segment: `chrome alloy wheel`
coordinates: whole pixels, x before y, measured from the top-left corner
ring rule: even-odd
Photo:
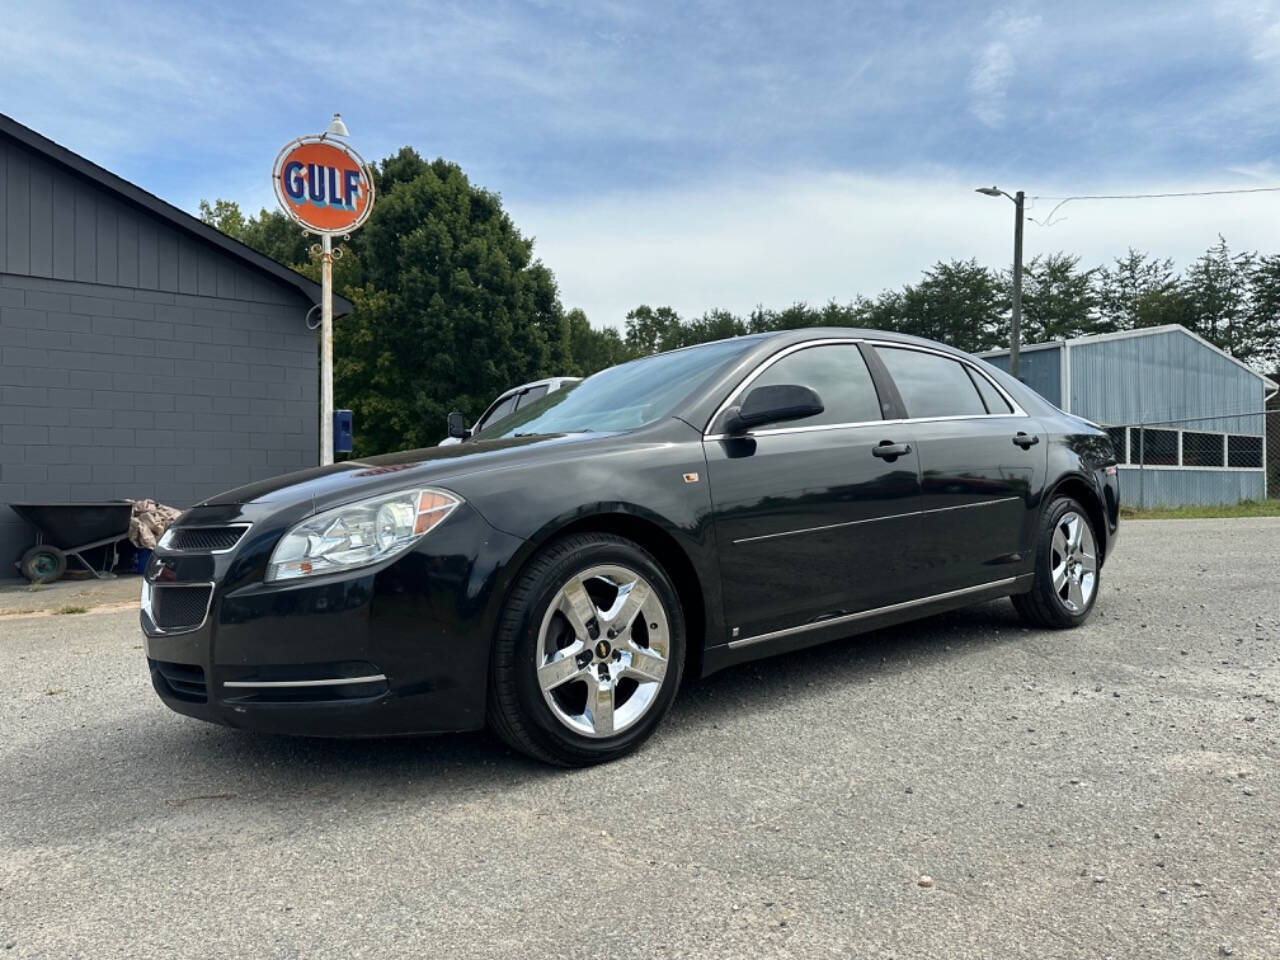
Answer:
[[[1088,524],[1078,512],[1068,511],[1058,520],[1052,537],[1050,564],[1054,591],[1070,613],[1081,613],[1087,608],[1095,590],[1097,578],[1097,553],[1094,537]]]
[[[535,653],[538,685],[556,720],[576,733],[593,738],[607,737],[623,732],[639,721],[657,700],[668,666],[670,634],[667,612],[652,585],[636,571],[620,565],[599,565],[576,574],[558,590],[542,620]]]

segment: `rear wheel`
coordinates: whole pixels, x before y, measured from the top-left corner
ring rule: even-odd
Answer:
[[[20,560],[19,567],[22,576],[33,583],[49,583],[57,580],[65,573],[67,566],[67,558],[63,551],[51,545],[44,544],[30,547]]]
[[[488,704],[489,726],[513,747],[542,761],[569,766],[582,766],[612,760],[634,749],[652,733],[671,705],[680,681],[684,656],[684,625],[677,595],[667,575],[648,552],[630,540],[607,534],[582,534],[555,542],[533,561],[512,590],[495,638]]]
[[[1099,585],[1100,568],[1096,537],[1086,510],[1074,499],[1062,497],[1050,502],[1043,514],[1038,536],[1033,587],[1030,592],[1012,598],[1015,608],[1024,620],[1036,626],[1054,628],[1067,628],[1080,625],[1087,619],[1096,599]]]

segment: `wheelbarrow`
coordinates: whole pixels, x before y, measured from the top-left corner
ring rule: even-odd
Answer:
[[[118,561],[118,544],[129,537],[132,502],[125,500],[72,503],[10,503],[10,508],[37,530],[37,539],[16,564],[23,576],[33,583],[46,583],[56,581],[65,573],[69,559],[74,559],[96,578],[105,579],[115,576],[111,571]],[[86,560],[83,553],[98,548],[104,548],[101,569]]]

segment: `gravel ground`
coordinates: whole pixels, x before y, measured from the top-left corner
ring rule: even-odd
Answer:
[[[280,958],[565,956],[1154,957],[1280,957],[1280,740],[1280,520],[1129,522],[1090,625],[1071,634],[1024,630],[1003,601],[732,670],[686,688],[662,731],[639,754],[606,767],[572,773],[539,768],[480,735],[408,741],[314,742],[262,737],[204,725],[169,713],[149,690],[135,616],[127,611],[0,621],[0,957],[225,957]]]

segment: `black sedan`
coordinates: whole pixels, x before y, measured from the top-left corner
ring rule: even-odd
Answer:
[[[648,738],[670,707],[683,677],[1007,595],[1024,618],[1039,627],[1075,627],[1089,616],[1118,530],[1118,485],[1111,442],[1099,427],[1064,413],[1009,376],[952,348],[917,338],[863,330],[814,329],[734,338],[618,365],[532,404],[480,439],[317,468],[233,490],[190,509],[165,535],[146,572],[141,619],[154,688],[171,709],[200,719],[262,731],[319,736],[366,736],[491,728],[522,752],[550,762],[577,766],[617,758]]]

